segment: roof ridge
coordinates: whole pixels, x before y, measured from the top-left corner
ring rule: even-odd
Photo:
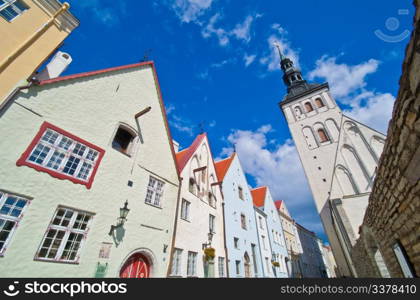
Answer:
[[[155,62],[151,61],[146,61],[148,62],[143,62],[125,65],[113,67],[108,68],[85,72],[68,75],[46,80],[40,81],[36,84],[39,85],[44,85],[52,83],[59,82],[72,79],[82,78],[101,74],[109,72],[128,69],[142,66],[149,65],[153,66]]]

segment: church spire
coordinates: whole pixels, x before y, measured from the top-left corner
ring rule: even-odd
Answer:
[[[278,42],[275,42],[274,45],[277,49],[280,57],[280,65],[283,72],[283,81],[287,88],[287,94],[284,98],[282,102],[287,102],[291,101],[304,94],[306,94],[318,89],[326,87],[328,88],[328,83],[321,84],[313,83],[308,83],[303,77],[301,72],[298,68],[294,66],[294,62],[289,58],[284,55],[282,51],[281,46]]]
[[[288,89],[288,93],[290,93],[292,89],[296,88],[305,84],[306,82],[303,78],[303,77],[300,70],[294,66],[294,64],[292,60],[287,57],[283,55],[280,44],[277,42],[274,43],[279,53],[281,70],[282,69],[284,74],[283,76],[283,80]]]

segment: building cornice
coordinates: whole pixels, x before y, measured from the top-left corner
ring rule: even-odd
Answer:
[[[34,0],[33,2],[37,3],[40,7],[47,11],[48,14],[52,15],[63,5],[60,1],[56,0]],[[79,26],[80,22],[73,14],[68,11],[66,11],[57,18],[61,21],[65,21],[69,26],[69,29],[72,30]]]

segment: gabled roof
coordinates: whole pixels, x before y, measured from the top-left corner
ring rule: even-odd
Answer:
[[[176,156],[178,167],[178,172],[181,173],[187,163],[197,149],[200,144],[205,137],[208,136],[204,133],[199,135],[198,135],[194,141],[191,146],[177,153]]]
[[[155,82],[156,88],[158,95],[159,102],[161,109],[167,134],[170,147],[174,162],[177,168],[177,163],[176,154],[173,145],[173,141],[168,122],[167,117],[166,109],[164,103],[160,86],[154,62],[152,61],[146,61],[148,62],[143,62],[132,64],[114,67],[98,70],[64,76],[38,82],[35,84],[41,86],[58,82],[74,79],[87,77],[101,74],[115,71],[124,70],[146,66],[150,66],[152,71]],[[179,180],[180,178],[178,173]]]
[[[231,156],[223,160],[216,162],[215,161],[215,165],[217,176],[219,180],[219,181],[223,181],[224,178],[234,158],[236,154],[235,151]]]
[[[251,191],[252,196],[253,198],[253,202],[256,207],[263,207],[264,205],[267,191],[267,187],[265,186],[261,187],[259,187],[252,190]]]
[[[59,77],[47,80],[41,81],[36,84],[40,85],[44,85],[52,83],[59,82],[67,80],[80,78],[92,76],[115,71],[123,70],[149,65],[154,69],[154,63],[151,61],[147,61],[149,62],[144,62],[126,65],[115,67],[108,68],[94,71],[86,72]]]
[[[275,205],[278,211],[279,210],[280,210],[283,203],[283,201],[281,200],[277,200],[276,202],[275,200]]]

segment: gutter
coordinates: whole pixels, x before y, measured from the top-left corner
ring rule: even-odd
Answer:
[[[0,105],[0,118],[2,115],[6,110],[9,105],[21,90],[27,89],[33,85],[33,82],[31,81],[26,85],[15,88],[6,98]]]

